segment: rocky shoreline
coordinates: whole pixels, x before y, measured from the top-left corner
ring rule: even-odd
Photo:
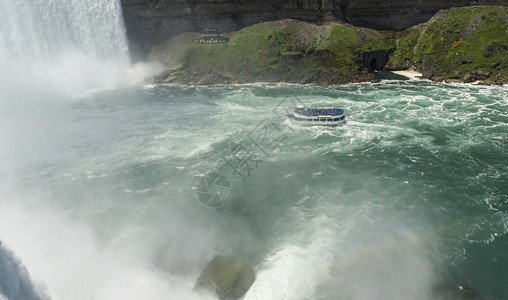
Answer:
[[[199,33],[183,33],[161,45],[152,48],[149,58],[161,61],[167,69],[152,80],[157,83],[182,83],[205,84],[267,82],[310,83],[324,85],[371,81],[375,78],[370,70],[379,66],[381,58],[369,54],[385,54],[388,62],[380,68],[388,71],[413,70],[422,73],[422,77],[435,81],[458,82],[478,82],[484,84],[508,84],[508,6],[478,6],[476,7],[454,8],[440,11],[428,22],[414,26],[401,32],[373,30],[335,21],[316,23],[288,19],[276,21],[264,22],[222,35],[230,42],[205,44],[194,42],[203,35]]]

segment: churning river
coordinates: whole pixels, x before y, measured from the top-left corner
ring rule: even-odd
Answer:
[[[0,300],[24,293],[20,282],[31,282],[37,292],[53,299],[205,299],[191,290],[204,265],[217,254],[248,260],[256,271],[256,280],[243,299],[401,299],[457,299],[473,291],[479,299],[508,299],[508,87],[436,84],[422,80],[384,80],[374,83],[327,86],[279,84],[220,85],[212,86],[134,84],[148,72],[146,66],[129,66],[125,41],[119,16],[117,1],[103,1],[98,7],[86,1],[69,1],[64,16],[76,16],[75,23],[92,22],[86,29],[115,25],[112,29],[95,33],[68,26],[57,26],[51,22],[74,22],[65,17],[56,18],[49,4],[42,13],[29,4],[7,0],[1,1],[4,35],[0,43],[1,80],[0,123],[0,277]],[[286,116],[298,104],[317,107],[341,107],[348,114],[347,125],[337,127],[303,127],[291,123]],[[95,20],[82,13],[81,6],[92,7]],[[65,31],[48,37],[43,26]],[[56,45],[45,44],[49,38],[67,42]],[[103,41],[117,41],[104,50]],[[41,47],[23,48],[24,42]],[[29,15],[29,23],[19,21]]]
[[[21,258],[34,279],[40,281],[56,299],[152,299],[193,297],[191,289],[202,267],[217,254],[247,259],[256,268],[256,280],[244,299],[435,299],[443,287],[470,286],[479,294],[501,299],[506,297],[507,264],[508,130],[508,101],[505,87],[432,84],[425,81],[391,80],[374,83],[327,87],[277,84],[207,86],[161,85],[127,88],[98,92],[65,104],[2,115],[0,234],[3,242]],[[335,106],[344,108],[349,116],[347,125],[336,127],[302,127],[292,124],[284,114],[300,103],[316,107]]]

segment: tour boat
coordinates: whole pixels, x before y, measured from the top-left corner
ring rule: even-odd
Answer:
[[[305,125],[333,126],[342,125],[346,123],[345,114],[343,109],[335,108],[307,108],[302,105],[298,105],[293,114],[286,115],[294,122],[298,124]]]

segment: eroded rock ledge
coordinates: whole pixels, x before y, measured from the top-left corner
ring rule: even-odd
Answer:
[[[362,53],[373,52],[385,52],[388,56],[387,70],[413,69],[422,73],[424,77],[437,81],[457,81],[472,82],[479,81],[486,84],[508,84],[508,7],[492,6],[480,7],[476,6],[439,11],[430,21],[399,32],[393,31],[378,31],[338,22],[313,23],[288,19],[277,21],[264,22],[224,35],[230,42],[217,44],[203,44],[193,42],[202,35],[198,33],[183,33],[161,45],[153,48],[150,57],[166,64],[166,70],[155,78],[155,82],[193,83],[199,84],[265,82],[315,83],[325,85],[373,80],[373,75],[368,71],[377,63],[362,60]]]
[[[477,5],[507,5],[505,0],[430,0],[424,1],[412,0],[308,0],[135,0],[121,0],[124,17],[131,49],[136,59],[145,59],[152,46],[161,44],[183,32],[203,32],[205,26],[217,26],[220,32],[229,32],[236,31],[263,21],[270,21],[288,18],[315,22],[327,20],[346,22],[355,26],[367,27],[375,29],[392,30],[403,30],[411,26],[427,21],[439,10],[454,7]]]

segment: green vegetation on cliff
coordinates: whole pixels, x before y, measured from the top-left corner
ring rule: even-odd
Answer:
[[[256,74],[274,69],[280,68],[280,53],[289,52],[294,42],[288,33],[273,27],[268,24],[268,26],[254,26],[246,28],[233,35],[229,43],[225,44],[190,44],[187,54],[187,62],[191,67],[202,70],[206,72],[213,71],[221,73],[225,72],[229,72],[237,76],[249,72]]]
[[[383,32],[336,23],[321,25],[295,20],[285,20],[261,23],[228,35],[230,42],[220,44],[206,44],[192,43],[201,35],[197,33],[183,34],[152,50],[151,56],[164,62],[168,69],[158,76],[154,81],[207,84],[213,83],[282,82],[332,84],[372,80],[373,76],[363,66],[360,56],[360,52],[386,50],[389,55],[388,70],[413,69],[421,71],[423,76],[435,80],[482,81],[486,83],[508,83],[508,7],[489,6],[455,8],[438,12],[430,21],[401,32]]]
[[[423,73],[424,77],[439,80],[459,80],[467,82],[481,80],[487,83],[497,83],[508,82],[508,7],[501,7],[491,6],[483,7],[456,8],[439,12],[428,22],[428,26],[421,28],[422,32],[419,42],[417,42],[419,31],[415,29],[408,35],[399,41],[399,46],[391,60],[390,64],[395,66],[399,62],[413,60],[412,64]],[[415,51],[410,51],[413,47]]]
[[[188,82],[203,83],[232,82],[279,81],[305,83],[331,84],[371,80],[372,76],[362,65],[359,55],[360,51],[384,49],[394,46],[394,40],[389,41],[375,31],[359,29],[340,24],[331,24],[320,26],[306,22],[290,20],[260,23],[231,34],[229,43],[221,44],[204,44],[192,43],[190,39],[182,43],[182,38],[170,41],[166,44],[152,49],[152,57],[160,59],[168,65],[168,70],[155,79],[160,82]],[[170,67],[175,64],[183,67],[179,68]],[[172,53],[179,53],[178,60]]]
[[[408,69],[412,63],[414,56],[414,49],[418,41],[419,35],[420,35],[420,31],[416,29],[412,29],[404,36],[397,41],[397,45],[395,50],[390,57],[390,63],[393,67],[397,69]]]

